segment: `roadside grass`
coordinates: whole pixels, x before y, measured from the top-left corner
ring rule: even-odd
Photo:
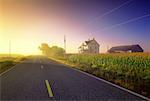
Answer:
[[[17,64],[22,62],[22,61],[26,60],[26,57],[25,57],[21,55],[14,55],[10,57],[7,56],[9,55],[0,55],[0,74],[9,69]]]
[[[4,61],[1,61],[0,64],[0,73],[4,72],[5,71],[11,67],[15,65],[16,64],[12,61],[8,60]]]
[[[125,88],[129,89],[145,96],[150,97],[150,53],[122,53],[118,54],[102,54],[96,55],[80,54],[66,55],[63,57],[59,57],[51,58],[59,62],[69,65],[73,67],[81,70],[94,75],[121,86]]]

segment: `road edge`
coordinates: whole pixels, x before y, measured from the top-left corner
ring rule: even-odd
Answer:
[[[132,91],[127,89],[115,84],[101,78],[100,78],[88,73],[75,68],[70,68],[72,69],[82,73],[86,75],[94,78],[101,81],[113,86],[120,89],[130,93],[134,95],[139,97],[148,101],[150,101],[150,99],[149,98],[144,96]],[[69,68],[69,67],[68,66],[68,68]]]
[[[66,67],[79,72],[91,77],[101,81],[108,84],[113,86],[117,88],[127,92],[131,94],[141,98],[145,100],[150,101],[150,98],[146,97],[142,95],[132,91],[120,86],[110,82],[106,80],[101,78],[88,73],[76,68],[75,68],[72,66],[68,64],[63,63],[60,61],[52,58],[48,58],[50,59],[57,62],[62,64],[62,65],[66,66]]]

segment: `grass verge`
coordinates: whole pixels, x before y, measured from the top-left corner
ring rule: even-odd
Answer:
[[[17,64],[20,63],[26,59],[25,57],[10,57],[12,58],[8,57],[1,57],[0,60],[0,74],[4,72]]]

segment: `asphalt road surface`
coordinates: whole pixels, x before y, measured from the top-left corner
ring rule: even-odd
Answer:
[[[17,101],[24,100],[31,100],[29,101],[36,100],[42,101],[45,100],[58,100],[71,101],[69,100],[85,101],[89,100],[91,101],[98,100],[96,101],[102,100],[106,101],[107,100],[111,101],[122,100],[130,101],[130,100],[134,101],[138,101],[145,100],[141,98],[126,91],[120,89],[104,82],[100,80],[94,78],[85,74],[58,63],[43,57],[32,57],[24,62],[15,66],[14,68],[0,76],[0,89],[1,93],[0,100],[19,100]]]

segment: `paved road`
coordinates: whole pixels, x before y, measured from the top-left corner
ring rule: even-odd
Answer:
[[[108,84],[102,81],[96,79],[92,77],[80,72],[69,68],[63,65],[48,59],[40,57],[34,57],[22,63],[17,65],[11,70],[1,76],[0,77],[1,84],[0,86],[1,96],[1,100],[53,100],[70,100],[77,100],[81,101],[86,100],[94,101],[95,100],[116,100],[130,100],[135,101],[133,100],[139,101],[143,100],[143,99],[127,92],[115,87]],[[49,85],[45,85],[47,80]],[[49,88],[49,93],[48,91]]]

